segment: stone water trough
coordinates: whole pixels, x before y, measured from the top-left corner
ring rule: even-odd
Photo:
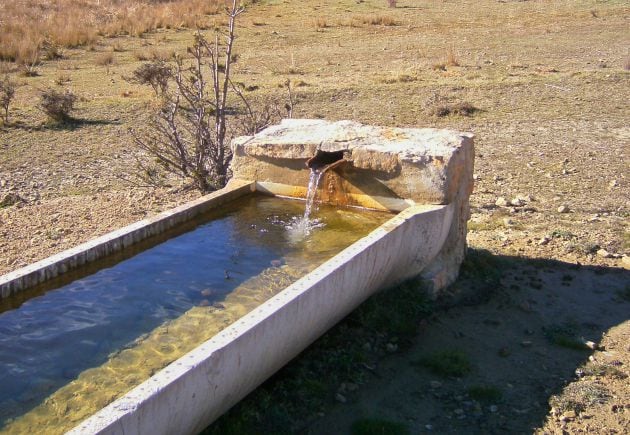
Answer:
[[[338,205],[363,207],[398,212],[390,220],[291,285],[146,381],[86,420],[69,433],[78,434],[145,434],[198,433],[294,357],[376,291],[414,277],[424,279],[435,297],[443,288],[455,280],[466,250],[466,223],[469,217],[469,196],[471,192],[474,152],[472,134],[446,130],[372,127],[348,121],[330,122],[319,120],[285,120],[253,136],[236,138],[233,143],[232,179],[226,188],[188,204],[124,228],[0,278],[0,294],[4,297],[23,290],[164,231],[235,198],[256,191],[271,195],[305,198],[311,167],[322,172],[316,200]]]

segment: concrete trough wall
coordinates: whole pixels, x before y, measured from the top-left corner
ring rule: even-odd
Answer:
[[[441,249],[448,235],[454,213],[454,207],[447,205],[409,207],[389,221],[224,330],[76,427],[70,434],[191,434],[198,433],[265,380],[376,291],[410,277],[432,261]]]
[[[229,187],[205,196],[147,219],[142,220],[40,261],[4,275],[0,276],[0,299],[8,297],[18,292],[35,286],[91,262],[121,251],[138,242],[159,234],[210,210],[255,190],[255,183],[240,181],[232,182]]]

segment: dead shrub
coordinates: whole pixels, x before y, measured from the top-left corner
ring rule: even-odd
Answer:
[[[236,0],[232,0],[225,29],[217,29],[215,37],[209,40],[200,32],[196,33],[193,45],[187,49],[188,58],[176,57],[170,76],[170,86],[163,91],[160,102],[146,127],[139,131],[131,130],[134,142],[140,152],[136,160],[137,166],[130,182],[135,178],[145,185],[161,185],[173,175],[188,181],[202,193],[224,187],[230,175],[229,166],[232,156],[230,141],[235,135],[255,133],[277,119],[277,104],[266,105],[259,111],[243,93],[247,87],[233,80],[234,48],[236,19],[244,10]],[[285,106],[286,116],[291,117],[294,101],[291,93],[290,82],[285,82],[290,97]],[[144,73],[160,71],[163,65],[156,64],[137,73],[144,80]]]
[[[0,80],[0,104],[4,112],[3,122],[6,126],[9,122],[9,107],[15,96],[17,86],[15,82],[11,81],[9,77],[5,76],[4,80]]]
[[[95,61],[96,65],[102,66],[106,68],[106,72],[108,75],[110,71],[110,67],[116,63],[115,58],[112,52],[103,52],[96,57]]]
[[[68,90],[64,92],[60,92],[53,89],[43,90],[40,99],[39,108],[48,116],[49,120],[58,123],[64,123],[71,120],[70,113],[73,109],[78,97]]]
[[[169,65],[162,61],[155,61],[153,62],[144,64],[139,67],[133,72],[131,77],[126,79],[130,82],[145,85],[150,85],[153,89],[157,97],[161,93],[165,93],[168,87],[168,82],[172,76],[172,69]]]

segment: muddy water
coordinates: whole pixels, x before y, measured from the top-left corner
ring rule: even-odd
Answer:
[[[303,217],[304,202],[257,196],[242,199],[231,204],[209,222],[117,264],[25,302],[19,308],[0,313],[0,417],[5,421],[2,431],[13,433],[62,433],[145,380],[154,373],[211,337],[389,218],[391,214],[323,207],[313,213],[316,223],[308,233],[295,234],[292,224]]]

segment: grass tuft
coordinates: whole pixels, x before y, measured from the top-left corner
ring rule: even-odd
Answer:
[[[577,336],[577,328],[572,322],[566,322],[561,324],[555,324],[548,326],[542,328],[545,335],[550,342],[559,346],[570,349],[579,350],[589,350],[584,341],[584,340]]]
[[[471,398],[480,402],[487,403],[495,403],[501,400],[502,396],[502,391],[495,386],[479,385],[475,385],[468,388],[468,394]]]
[[[467,355],[461,351],[457,350],[444,350],[442,351],[438,351],[419,360],[414,364],[428,369],[435,374],[444,377],[462,377],[471,372],[472,367]]]

